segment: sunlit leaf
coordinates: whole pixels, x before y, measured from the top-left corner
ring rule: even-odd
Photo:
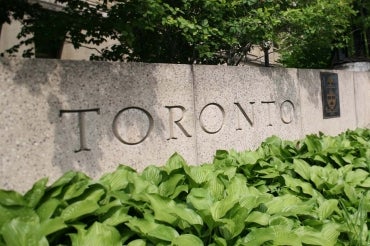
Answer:
[[[45,235],[40,234],[38,230],[39,225],[38,216],[31,216],[29,217],[20,217],[12,219],[9,223],[5,224],[1,229],[1,233],[5,241],[6,245],[19,246],[45,246],[49,245],[46,239]]]
[[[310,177],[311,171],[310,167],[308,163],[301,159],[294,159],[293,161],[293,165],[294,171],[298,173],[302,178],[306,180],[310,180]]]
[[[130,229],[137,232],[143,236],[145,238],[153,238],[170,242],[171,241],[178,236],[179,236],[178,232],[173,228],[169,226],[159,223],[158,223],[153,220],[145,218],[144,219],[140,219],[132,218],[126,224]]]
[[[159,194],[163,196],[167,197],[172,196],[175,191],[177,186],[185,179],[185,175],[181,174],[174,174],[167,180],[163,182],[159,185]]]
[[[141,239],[138,239],[134,240],[127,244],[127,246],[146,246],[147,244],[145,240]]]
[[[38,181],[33,185],[32,189],[27,192],[24,196],[24,198],[27,202],[29,207],[33,207],[37,206],[44,194],[46,189],[46,185],[48,181],[48,178],[45,178]]]
[[[338,200],[334,199],[328,199],[330,200],[326,200],[322,203],[320,205],[318,209],[319,218],[322,220],[324,220],[328,218],[337,208],[338,210]]]
[[[259,224],[260,225],[265,226],[269,224],[270,216],[269,214],[263,213],[258,211],[254,211],[250,213],[246,219],[246,222]]]
[[[100,179],[100,182],[110,187],[111,190],[117,190],[124,189],[129,183],[129,176],[130,174],[136,172],[131,168],[126,166],[120,165],[114,172],[103,175]]]
[[[99,223],[100,222],[95,222],[92,226],[88,228],[88,230],[81,229],[76,232],[78,233],[69,234],[73,245],[80,246],[99,246],[103,245],[122,246],[121,237],[118,231],[113,227]]]
[[[157,185],[162,181],[162,177],[161,170],[156,166],[151,165],[147,167],[143,170],[143,171],[141,175],[147,180],[151,182],[156,185]]]
[[[128,214],[128,210],[129,208],[120,206],[122,207],[118,207],[114,212],[108,213],[103,217],[109,216],[103,221],[103,225],[104,224],[112,226],[116,226],[120,224],[124,223],[128,221],[133,217]]]
[[[166,163],[164,167],[164,168],[169,175],[172,171],[180,169],[185,165],[186,165],[186,162],[182,156],[181,156],[177,153],[176,153],[172,155]]]
[[[23,206],[27,205],[27,202],[22,195],[15,191],[12,191],[0,190],[0,203],[1,205],[10,206]]]
[[[86,200],[82,200],[84,201],[79,201],[72,204],[67,207],[62,211],[61,216],[65,221],[70,221],[75,220],[83,216],[89,215],[90,214],[97,210],[99,207],[94,201]]]
[[[189,234],[182,234],[174,239],[171,243],[171,245],[176,246],[202,246],[204,245],[201,239],[200,240],[197,236]]]
[[[46,201],[38,207],[36,211],[39,216],[41,221],[51,218],[57,208],[61,203],[61,201],[57,199],[53,198],[50,199]]]

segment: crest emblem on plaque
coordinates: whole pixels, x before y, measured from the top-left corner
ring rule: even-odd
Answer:
[[[323,112],[323,117],[326,118],[340,117],[340,109],[339,96],[338,75],[335,73],[322,72],[320,73],[321,81],[322,96]]]

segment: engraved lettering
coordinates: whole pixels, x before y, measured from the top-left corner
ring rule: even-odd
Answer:
[[[241,103],[235,102],[237,103],[234,103],[239,109],[243,115],[250,125],[251,126],[253,127],[254,123],[254,109],[253,104],[254,106],[255,102],[249,102],[252,106],[252,121],[249,117],[245,111],[240,104]],[[239,115],[241,114],[238,114],[238,128],[237,126],[236,130],[242,130],[240,123],[240,117]]]
[[[280,115],[281,119],[284,124],[289,124],[293,121],[294,117],[294,113],[295,109],[293,102],[289,100],[286,100],[282,102],[280,106]],[[289,117],[288,115],[289,113]]]
[[[272,126],[271,119],[271,115],[270,104],[274,104],[276,102],[274,101],[261,101],[262,104],[267,104],[268,112],[268,125],[266,126]]]
[[[89,151],[91,150],[87,147],[86,132],[85,114],[88,112],[97,112],[97,114],[100,114],[100,109],[98,108],[95,108],[91,109],[71,110],[60,110],[59,117],[62,117],[63,114],[68,113],[77,113],[78,117],[78,124],[80,140],[80,147],[79,149],[74,151],[76,153],[80,152],[81,151]]]
[[[180,129],[184,134],[186,137],[190,137],[192,136],[188,133],[180,122],[183,119],[184,115],[185,109],[183,106],[179,105],[180,106],[165,106],[169,111],[169,124],[170,136],[167,140],[173,139],[177,139],[177,137],[175,137],[173,123],[175,123]],[[176,120],[172,119],[174,118],[173,113],[173,109],[180,109],[181,111],[181,115],[180,119]]]
[[[128,107],[119,111],[116,115],[113,121],[112,127],[114,136],[121,142],[128,145],[134,145],[138,144],[142,142],[148,137],[151,132],[153,128],[154,122],[152,117],[149,112],[139,107]],[[148,121],[148,128],[145,134],[142,138],[137,141],[131,142],[127,140],[123,140],[125,139],[120,135],[118,128],[119,119],[122,113],[129,110],[136,110],[143,113],[147,117]]]
[[[214,134],[220,131],[222,128],[224,124],[225,118],[225,112],[222,106],[216,103],[210,103],[208,104],[202,108],[202,109],[199,116],[200,125],[204,132],[211,134]],[[214,130],[210,130],[206,128],[206,125],[202,119],[202,116],[206,108],[211,107],[209,106],[213,106],[217,107],[222,114],[222,120],[221,124],[218,128]]]

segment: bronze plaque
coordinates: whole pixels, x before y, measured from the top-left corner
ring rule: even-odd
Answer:
[[[338,79],[338,74],[334,73],[325,72],[321,72],[320,74],[321,80],[322,96],[323,112],[323,119],[327,118],[340,117],[340,103]]]

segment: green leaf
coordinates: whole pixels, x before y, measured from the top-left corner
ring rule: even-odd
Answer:
[[[158,187],[150,182],[144,179],[137,174],[136,173],[132,173],[129,177],[129,181],[130,183],[129,188],[130,188],[129,192],[132,197],[136,199],[141,200],[143,196],[143,194],[150,193],[148,194],[154,193],[158,193]]]
[[[173,193],[170,197],[171,199],[175,199],[177,197],[183,192],[188,193],[188,189],[189,189],[188,185],[180,185],[176,187]]]
[[[93,185],[89,185],[89,186],[84,192],[84,193],[80,195],[77,199],[80,200],[90,200],[90,201],[98,203],[106,193],[106,190],[99,184],[91,184]]]
[[[346,163],[351,164],[352,164],[352,163],[355,158],[352,154],[348,154],[344,156],[342,156],[342,158]]]
[[[41,221],[43,221],[52,217],[58,206],[62,204],[61,203],[58,199],[52,198],[46,201],[38,207],[36,211],[39,216]]]
[[[324,220],[328,218],[334,211],[338,209],[338,200],[334,199],[330,199],[328,200],[324,200],[320,205],[318,209],[318,213],[319,217],[320,220]]]
[[[247,215],[247,211],[240,209],[238,209],[239,214],[235,214],[234,216],[230,216],[230,219],[226,218],[224,219],[220,219],[216,222],[221,223],[223,224],[219,226],[219,229],[221,237],[228,241],[236,237],[242,233],[245,228],[245,221],[244,221]]]
[[[27,200],[26,202],[22,195],[15,191],[12,191],[0,190],[0,203],[1,205],[10,206],[26,206],[27,204]]]
[[[228,199],[221,200],[214,203],[211,208],[211,212],[212,218],[216,221],[221,218],[225,216],[228,211],[230,210],[237,204],[238,200],[234,199],[230,199],[230,197],[226,198]]]
[[[39,233],[38,229],[39,225],[38,217],[34,215],[29,217],[20,217],[12,219],[10,222],[5,224],[1,229],[1,233],[6,244],[6,245],[19,246],[45,246],[49,245],[47,240],[45,236]]]
[[[325,171],[322,167],[316,166],[312,166],[311,169],[310,177],[311,181],[315,184],[316,188],[320,190],[323,188],[323,184],[325,183],[325,179],[329,178],[328,177],[326,173],[325,175]]]
[[[8,207],[0,204],[0,230],[2,226],[10,221],[14,218],[21,217],[30,218],[35,217],[35,215],[34,210],[28,207],[14,206]]]
[[[282,175],[285,181],[285,185],[290,189],[294,191],[299,194],[302,193],[312,196],[315,196],[319,193],[312,187],[311,183],[303,181],[304,180],[292,178],[290,175],[283,174],[285,175]]]
[[[166,197],[170,197],[175,191],[177,186],[182,183],[185,179],[185,175],[181,174],[174,174],[169,177],[169,179],[163,182],[159,185],[159,194],[162,196]]]
[[[81,179],[83,180],[78,180],[78,181],[73,183],[68,186],[67,186],[63,199],[66,200],[67,200],[78,197],[79,196],[85,192],[85,191],[89,186],[90,181],[87,179]]]
[[[173,239],[171,243],[172,246],[202,246],[204,245],[201,239],[194,235],[188,234],[183,234]]]
[[[310,181],[310,175],[311,171],[310,167],[308,163],[301,159],[294,159],[293,162],[293,168],[295,172],[299,174],[302,178],[308,181],[309,179]]]
[[[99,223],[100,222],[95,222],[88,230],[78,229],[77,233],[69,234],[73,245],[78,246],[99,246],[103,245],[118,246],[122,246],[121,237],[118,231],[113,227]]]
[[[68,172],[67,172],[50,186],[50,187],[47,188],[45,196],[48,197],[56,197],[65,195],[65,193],[67,193],[65,197],[62,198],[67,199],[69,199],[77,196],[83,193],[87,183],[90,179],[88,176],[81,172],[70,171]]]
[[[169,174],[176,170],[180,169],[187,165],[185,160],[184,160],[182,156],[181,157],[178,153],[174,153],[169,159],[166,163],[164,167],[164,170]]]
[[[239,153],[238,160],[238,161],[240,165],[252,165],[256,164],[259,159],[261,158],[258,152],[256,151],[244,151],[246,152]]]
[[[341,167],[345,164],[341,157],[338,155],[337,155],[334,154],[329,156],[330,158],[331,159],[339,166]]]
[[[292,228],[282,225],[274,225],[276,226],[271,226],[267,228],[253,228],[251,232],[245,237],[242,240],[243,245],[249,246],[253,246],[264,245],[264,243],[271,241],[275,245],[288,245],[297,246],[301,245],[301,241],[299,237],[295,232],[290,229]]]
[[[347,172],[346,176],[345,177],[345,181],[353,186],[356,186],[369,177],[369,173],[367,171],[360,169],[356,169],[355,171],[351,171]]]
[[[215,200],[218,200],[223,198],[225,187],[223,183],[218,177],[216,173],[213,173],[209,180],[205,186],[205,188],[209,189],[210,193]]]
[[[288,195],[278,196],[280,197],[275,197],[270,201],[264,204],[267,208],[267,213],[271,215],[276,214],[284,214],[286,215],[295,214],[295,212],[301,212],[304,214],[308,214],[311,212],[309,211],[305,211],[299,208],[302,203],[302,201],[297,197],[296,196],[287,194]]]
[[[332,246],[336,245],[338,237],[340,233],[337,228],[339,227],[335,224],[329,223],[325,224],[324,224],[322,229],[321,230],[315,230],[314,228],[308,227],[301,227],[299,228],[295,231],[297,235],[301,238],[303,244],[304,243],[310,245]]]
[[[127,244],[127,246],[146,246],[147,244],[145,240],[141,239],[138,239],[134,240]]]
[[[312,153],[319,152],[321,149],[321,144],[317,136],[315,135],[307,135],[305,139],[304,138],[304,142],[306,145],[309,153],[314,154]]]
[[[222,237],[229,241],[230,239],[235,238],[241,234],[245,229],[246,227],[246,223],[245,223],[247,216],[248,218],[249,211],[237,205],[232,209],[232,210],[228,212],[227,217],[224,218],[226,219],[221,219],[216,222],[218,222],[223,223],[219,227],[220,233]]]
[[[228,246],[227,242],[224,238],[220,237],[215,234],[214,233],[213,239],[215,243],[214,244],[210,244],[210,246],[212,245],[213,246]]]
[[[78,174],[77,172],[73,171],[69,171],[65,173],[64,172],[63,176],[62,176],[51,185],[50,188],[54,188],[62,186],[64,186],[74,179]]]
[[[203,221],[201,217],[193,210],[181,204],[177,204],[172,200],[165,198],[159,196],[154,194],[150,195],[148,194],[147,196],[150,200],[152,207],[154,211],[155,219],[161,221],[173,224],[179,219],[186,223],[190,225],[202,225]]]
[[[358,199],[357,193],[354,187],[351,186],[347,184],[345,184],[344,187],[344,192],[347,197],[352,204],[357,204],[359,200]]]
[[[100,182],[114,191],[116,190],[120,190],[126,188],[129,183],[129,178],[132,173],[135,173],[135,170],[127,166],[120,165],[113,173],[109,173],[104,175],[100,178]]]
[[[176,216],[168,212],[175,206],[175,203],[171,200],[164,199],[156,195],[147,195],[151,203],[151,208],[153,209],[156,221],[157,220],[162,221],[170,224],[174,224],[176,220]]]
[[[247,186],[247,181],[246,177],[240,174],[234,174],[231,178],[230,176],[230,181],[226,189],[226,191],[227,195],[231,198],[239,199],[245,196],[246,196],[246,194],[249,190]]]
[[[121,201],[115,197],[114,198],[114,193],[109,192],[109,195],[107,196],[103,199],[99,201],[98,202],[98,203],[100,206],[98,210],[96,210],[96,214],[99,215],[104,216],[111,211],[119,207],[124,207],[121,205],[123,205]]]
[[[178,232],[173,228],[169,226],[155,222],[152,218],[145,217],[147,218],[142,219],[132,218],[126,223],[125,224],[132,230],[136,232],[140,235],[145,238],[153,238],[170,242],[171,241],[178,236],[179,236]]]
[[[61,230],[65,228],[67,228],[67,226],[64,222],[64,220],[60,217],[56,217],[58,218],[48,219],[46,220],[41,222],[39,227],[37,231],[38,231],[40,235],[46,236],[53,233]]]
[[[143,170],[143,171],[141,175],[146,180],[151,182],[156,185],[159,185],[162,180],[162,176],[160,168],[159,168],[156,166],[151,165],[147,167]]]
[[[124,223],[128,221],[133,217],[129,215],[128,216],[128,212],[129,208],[125,207],[120,207],[112,213],[106,214],[106,218],[103,223],[107,225],[114,226]]]
[[[370,188],[370,177],[366,178],[363,182],[360,182],[362,183],[358,185],[365,188]]]
[[[61,216],[65,221],[73,221],[78,219],[83,216],[85,216],[91,214],[96,211],[99,207],[98,204],[93,201],[87,200],[82,200],[84,201],[79,201],[72,204],[67,207],[62,211]]]
[[[27,192],[24,196],[24,198],[27,202],[29,207],[33,207],[32,208],[36,207],[45,193],[46,187],[48,180],[47,178],[43,178],[35,183],[32,188],[32,189]]]
[[[267,226],[269,224],[270,216],[269,214],[264,213],[257,211],[252,211],[248,216],[245,221],[251,223],[255,223],[263,226]]]
[[[209,210],[211,207],[213,203],[213,200],[209,190],[208,189],[200,188],[192,188],[190,192],[186,199],[187,199],[187,203],[191,204],[195,209],[200,210]]]
[[[202,165],[200,166],[192,166],[188,172],[187,170],[187,173],[194,182],[198,184],[202,184],[209,180],[209,177],[212,172],[214,168],[212,165]]]

